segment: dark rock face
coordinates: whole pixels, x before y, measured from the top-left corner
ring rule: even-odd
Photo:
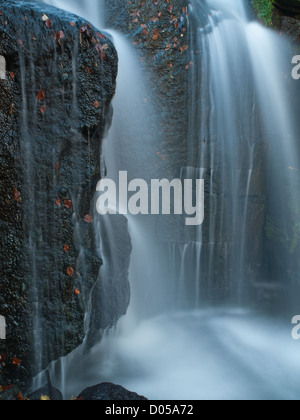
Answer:
[[[274,13],[273,20],[274,26],[289,38],[296,46],[295,53],[298,53],[298,48],[300,41],[300,0],[276,0],[275,3],[276,8]]]
[[[288,35],[290,39],[294,42],[300,43],[300,19],[296,19],[292,17],[287,16],[283,16],[281,19],[281,28],[284,33]]]
[[[300,0],[275,0],[275,4],[286,13],[293,15],[295,15],[300,16]]]
[[[115,83],[117,72],[117,54],[110,40],[80,18],[50,7],[16,1],[3,1],[0,6],[0,55],[6,59],[6,80],[0,80],[0,188],[0,250],[0,314],[6,317],[7,329],[7,340],[0,343],[0,354],[5,355],[5,366],[2,371],[1,384],[23,384],[52,361],[68,353],[82,342],[84,335],[84,318],[90,299],[90,291],[97,280],[102,261],[99,245],[95,243],[92,201],[96,184],[101,179],[100,156],[101,140],[106,127],[110,122],[112,114],[110,103],[115,91]],[[108,325],[114,321],[107,320]]]
[[[120,30],[125,35],[138,51],[145,82],[149,86],[150,98],[155,104],[155,115],[150,116],[154,121],[159,123],[159,138],[153,138],[154,147],[159,153],[153,163],[156,173],[160,176],[173,178],[175,171],[186,165],[187,160],[186,141],[189,120],[188,115],[188,94],[189,72],[191,65],[191,57],[189,33],[188,0],[157,1],[159,2],[138,0],[128,2],[120,0],[106,0],[106,16],[107,26]]]
[[[146,398],[135,393],[131,392],[120,386],[109,383],[104,383],[99,385],[94,386],[83,391],[78,398],[80,400],[100,401],[103,400],[108,401],[112,400],[119,401],[138,401],[147,400]]]

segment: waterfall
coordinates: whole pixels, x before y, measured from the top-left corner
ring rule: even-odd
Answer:
[[[205,179],[206,213],[203,226],[187,230],[178,241],[160,242],[157,231],[172,228],[160,217],[127,217],[133,248],[130,267],[131,299],[127,315],[120,320],[116,328],[107,332],[102,341],[85,354],[78,350],[52,367],[52,373],[58,386],[63,387],[67,396],[74,395],[84,387],[96,382],[114,381],[154,399],[194,399],[297,398],[299,386],[299,353],[290,340],[288,328],[280,322],[246,309],[252,301],[250,295],[258,283],[273,282],[264,278],[262,241],[267,195],[269,206],[281,196],[275,186],[283,184],[274,173],[275,165],[288,174],[288,190],[296,184],[296,171],[289,168],[298,168],[295,121],[285,90],[282,74],[286,69],[282,62],[288,52],[287,44],[275,33],[250,20],[243,0],[190,0],[192,66],[190,70],[190,90],[188,149],[188,166],[174,169],[180,172],[179,178]],[[130,177],[149,180],[158,174],[153,162],[159,137],[159,123],[150,119],[152,105],[132,46],[118,33],[110,31],[119,54],[120,64],[112,127],[107,134],[102,153],[109,179],[117,180],[119,170],[127,170]],[[97,1],[70,2],[55,0],[52,4],[81,14],[98,27],[103,23],[97,19]],[[100,219],[98,225],[100,240],[103,233],[109,237],[114,234],[108,219]],[[233,304],[231,308],[206,304],[216,301]],[[277,207],[283,219],[289,215],[281,202]],[[112,276],[111,267],[104,266],[103,276]],[[182,218],[177,218],[178,231],[182,233]]]
[[[220,297],[239,303],[249,303],[249,293],[256,283],[262,280],[262,264],[263,254],[262,243],[264,215],[268,200],[283,200],[283,195],[278,189],[274,191],[274,185],[280,185],[278,177],[269,180],[267,168],[273,164],[268,158],[269,148],[275,149],[280,158],[280,168],[288,173],[288,168],[298,168],[296,144],[295,114],[290,105],[287,93],[288,85],[285,80],[284,72],[289,76],[289,46],[279,35],[250,20],[244,1],[210,0],[206,1],[190,0],[190,13],[192,21],[192,60],[194,64],[190,72],[190,84],[193,88],[190,98],[190,115],[188,148],[190,164],[201,168],[207,185],[206,220],[198,235],[199,251],[195,261],[192,253],[185,252],[187,261],[183,264],[203,267],[198,278],[203,298],[213,299]],[[282,205],[281,212],[282,220],[289,217]],[[295,185],[295,175],[293,181],[289,175],[290,188]]]

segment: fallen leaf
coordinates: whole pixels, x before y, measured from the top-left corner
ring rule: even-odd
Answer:
[[[73,20],[70,24],[73,28],[76,24]]]
[[[64,31],[59,31],[55,33],[54,36],[54,40],[60,40],[64,39],[65,36]]]
[[[93,220],[91,216],[90,215],[86,215],[84,219],[85,222],[88,223],[92,223],[92,219]]]
[[[68,276],[72,277],[73,276],[75,272],[73,268],[70,266],[67,268],[67,272]]]
[[[56,205],[59,206],[62,204],[62,201],[59,197],[56,201]]]
[[[18,202],[18,203],[22,203],[22,200],[20,191],[18,189],[14,188],[14,200]]]
[[[21,364],[21,360],[15,357],[13,357],[13,364],[17,366],[20,366]]]
[[[21,391],[20,391],[18,395],[18,400],[23,401],[25,400]]]
[[[7,358],[6,354],[0,354],[0,361],[1,363],[6,361],[6,356]]]
[[[102,45],[98,43],[98,44],[95,45],[96,50],[99,52],[101,60],[103,61],[106,57],[104,46],[102,46]]]
[[[39,92],[37,97],[39,101],[41,101],[45,100],[45,94],[42,88],[41,90],[40,88],[40,92]]]
[[[51,28],[53,23],[51,19],[47,19],[45,22],[45,24],[47,28]]]
[[[70,199],[66,199],[64,202],[64,204],[67,209],[71,209],[73,204],[72,205],[72,201]]]
[[[50,401],[50,397],[46,395],[41,396],[41,399],[39,400],[44,401]]]
[[[13,388],[13,385],[8,385],[10,386],[0,386],[0,393],[3,392],[7,391]]]
[[[77,295],[80,295],[81,293],[79,289],[76,289],[75,292]]]
[[[49,19],[47,15],[44,13],[43,12],[42,20],[45,22]]]
[[[97,110],[100,106],[100,103],[97,101],[94,102],[94,106]]]
[[[64,247],[64,251],[68,253],[69,253],[70,249],[70,247],[67,243]]]
[[[45,114],[47,107],[46,109],[46,105],[44,105],[40,108],[40,112],[43,114]]]
[[[97,32],[97,37],[101,39],[107,39],[107,37],[101,33],[99,32]]]
[[[158,40],[160,33],[159,35],[159,30],[157,29],[154,30],[153,40]]]

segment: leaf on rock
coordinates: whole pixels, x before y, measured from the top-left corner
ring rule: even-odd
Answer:
[[[108,44],[104,44],[103,46],[99,43],[95,45],[96,50],[99,52],[101,60],[103,61],[106,57],[105,51],[109,48]]]
[[[47,19],[45,22],[45,24],[47,28],[51,28],[53,23],[51,19]]]
[[[101,33],[99,32],[97,32],[97,37],[100,39],[107,39],[107,37]]]
[[[39,101],[41,101],[45,100],[45,93],[42,88],[41,90],[40,88],[40,90],[37,97]]]
[[[92,223],[93,220],[91,216],[87,214],[84,219],[85,222],[88,223]]]
[[[13,357],[13,365],[18,366],[22,365],[21,364],[21,360],[15,357]]]
[[[70,199],[66,199],[64,202],[64,204],[67,209],[71,209],[73,204],[72,205],[72,201]]]
[[[22,199],[20,191],[18,189],[14,188],[14,200],[19,203],[22,203]]]
[[[54,40],[58,40],[56,41],[64,39],[65,37],[64,31],[59,31],[55,33],[54,36]]]
[[[74,267],[69,266],[67,269],[67,272],[68,276],[73,277],[73,276],[75,272],[73,268]]]

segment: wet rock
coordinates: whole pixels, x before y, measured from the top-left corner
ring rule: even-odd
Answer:
[[[147,400],[146,398],[135,393],[131,392],[120,386],[109,383],[104,383],[88,388],[81,392],[78,398],[80,400],[86,400],[99,401],[103,400],[108,401],[113,400],[117,401],[125,400],[138,401]]]
[[[0,288],[0,314],[6,317],[7,331],[7,341],[0,341],[0,354],[5,355],[5,366],[2,370],[1,385],[17,384],[21,385],[45,368],[52,361],[70,352],[81,343],[84,337],[84,318],[90,299],[90,293],[97,280],[102,261],[102,256],[94,234],[94,219],[92,203],[96,184],[100,179],[104,168],[100,168],[100,151],[103,134],[112,117],[111,100],[114,94],[118,63],[117,54],[110,40],[103,34],[80,18],[49,6],[13,1],[2,1],[0,7],[0,55],[6,59],[6,80],[0,80],[0,188],[0,267],[1,271]]]
[[[300,0],[275,0],[275,4],[282,10],[286,13],[293,15],[299,16],[300,18]]]
[[[287,34],[290,39],[294,42],[300,42],[300,19],[296,19],[291,17],[285,16],[283,16],[281,20],[281,28],[284,33]]]

